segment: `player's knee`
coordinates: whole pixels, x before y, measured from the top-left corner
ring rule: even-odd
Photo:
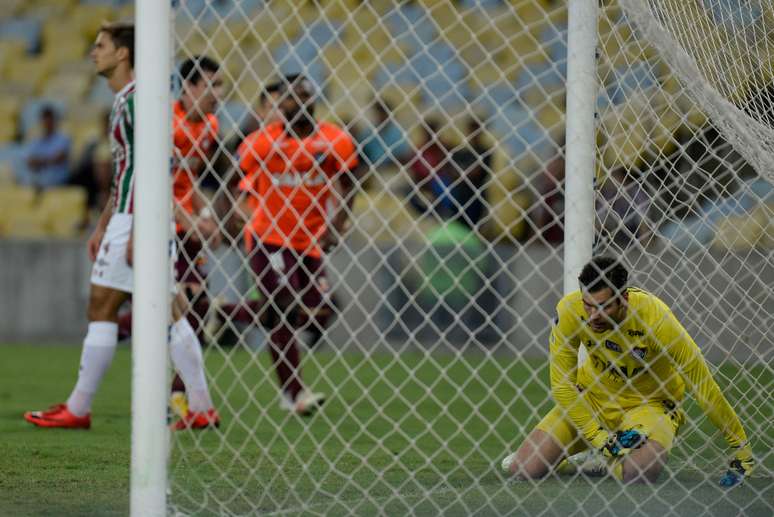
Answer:
[[[508,468],[511,474],[521,479],[539,479],[545,477],[550,471],[556,460],[552,451],[528,441],[527,440],[519,449],[513,457]]]
[[[87,317],[89,321],[117,321],[118,317],[118,311],[125,298],[125,297],[114,291],[107,289],[92,288],[87,309]]]

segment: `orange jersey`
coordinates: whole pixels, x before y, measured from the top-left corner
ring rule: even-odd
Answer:
[[[192,158],[204,159],[212,154],[215,148],[218,130],[218,121],[214,114],[207,114],[203,120],[195,121],[187,118],[187,113],[178,99],[173,106],[173,134],[174,154],[176,158],[173,168],[173,194],[176,202],[189,213],[193,213],[193,183],[198,171],[191,170],[180,161]]]
[[[293,138],[286,134],[282,123],[274,123],[249,135],[239,148],[240,166],[246,175],[240,184],[240,189],[255,196],[252,204],[255,208],[252,220],[252,230],[261,242],[297,250],[316,258],[322,254],[315,242],[326,230],[326,218],[333,182],[339,174],[347,172],[357,164],[357,156],[352,138],[336,125],[320,121],[314,134],[303,139]]]

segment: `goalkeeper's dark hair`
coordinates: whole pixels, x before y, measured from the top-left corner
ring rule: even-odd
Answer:
[[[129,54],[129,62],[133,69],[135,62],[135,37],[134,39],[135,29],[134,24],[129,22],[103,22],[98,32],[103,32],[109,35],[116,49],[123,47],[128,49]]]
[[[180,65],[179,72],[181,80],[196,85],[203,78],[203,74],[207,72],[214,73],[218,72],[220,68],[219,63],[213,59],[207,56],[194,56],[187,59]]]
[[[582,288],[591,293],[597,292],[606,288],[612,289],[615,295],[623,294],[627,286],[628,282],[629,273],[625,266],[616,258],[607,256],[594,257],[594,258],[584,266],[579,276],[579,282]]]

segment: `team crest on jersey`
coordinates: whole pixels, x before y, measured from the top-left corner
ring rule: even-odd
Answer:
[[[606,339],[605,343],[605,347],[610,350],[621,353],[620,352],[622,351],[621,346],[616,343],[612,341]]]
[[[635,347],[630,352],[633,357],[641,361],[644,360],[647,352],[647,349],[642,347]]]

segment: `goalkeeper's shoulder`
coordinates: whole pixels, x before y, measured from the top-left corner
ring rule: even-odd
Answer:
[[[583,310],[582,293],[578,290],[577,290],[563,296],[558,302],[556,306],[556,312],[557,318],[561,320],[565,316],[582,316],[585,314]]]

